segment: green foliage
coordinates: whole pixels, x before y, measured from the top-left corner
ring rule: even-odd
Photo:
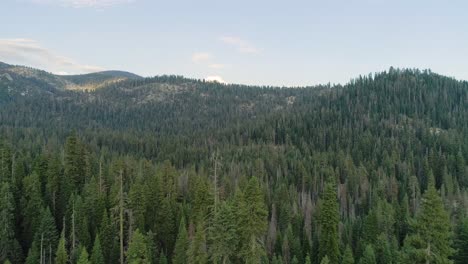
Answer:
[[[330,262],[331,263],[338,263],[340,257],[339,250],[339,241],[338,232],[339,216],[337,199],[336,188],[333,183],[327,183],[325,189],[323,198],[323,202],[320,209],[320,223],[321,233],[319,245],[319,258],[321,259],[325,258],[326,255]]]
[[[223,202],[214,213],[213,222],[209,229],[209,245],[210,243],[209,251],[211,259],[215,264],[220,262],[227,263],[231,257],[235,256],[238,243],[237,229],[236,224],[236,217],[234,209],[232,205],[226,202]]]
[[[456,264],[468,263],[468,218],[465,218],[460,224],[458,228],[454,246],[456,250],[456,253],[454,257],[455,261]]]
[[[362,257],[361,258],[359,262],[359,264],[377,264],[375,253],[373,248],[371,245],[367,245],[364,252]]]
[[[244,191],[238,193],[236,197],[237,217],[237,225],[240,241],[240,245],[239,256],[247,263],[257,263],[260,261],[261,257],[265,255],[265,250],[263,246],[262,238],[267,229],[267,222],[268,212],[264,200],[264,195],[257,178],[255,177],[251,177]]]
[[[183,264],[187,263],[187,251],[189,247],[189,240],[186,228],[185,216],[182,216],[180,221],[178,234],[174,250],[172,262],[175,264]]]
[[[81,252],[77,262],[77,264],[90,264],[93,263],[89,261],[89,255],[85,247],[81,247]]]
[[[467,212],[468,108],[468,84],[427,71],[396,69],[357,78],[344,85],[283,89],[279,88],[216,84],[174,76],[134,78],[116,83],[99,83],[113,77],[99,75],[63,77],[32,69],[25,69],[26,74],[1,64],[0,75],[7,72],[15,82],[0,78],[0,184],[2,189],[0,209],[0,264],[8,258],[13,264],[49,262],[68,253],[70,263],[77,263],[83,246],[91,253],[90,262],[112,264],[120,262],[120,223],[127,263],[156,263],[165,259],[170,263],[189,263],[188,252],[200,263],[320,263],[326,255],[329,263],[351,263],[370,255],[367,246],[371,244],[376,263],[465,263],[465,228],[461,221]],[[66,82],[103,86],[95,91],[80,92],[63,89]],[[216,180],[212,154],[216,151]],[[58,237],[57,230],[64,230],[64,239]],[[101,248],[103,262],[96,252]],[[120,189],[120,170],[124,177]],[[120,219],[120,201],[123,209]]]
[[[202,222],[199,222],[196,227],[195,234],[192,240],[191,240],[189,248],[187,252],[187,258],[188,262],[186,263],[195,264],[204,264],[208,263],[208,258],[206,241],[205,228]]]
[[[99,235],[100,234],[96,235],[92,251],[91,257],[90,259],[92,264],[105,264],[105,262],[101,247],[101,243],[100,240]]]
[[[66,246],[65,234],[63,230],[59,241],[55,256],[55,263],[58,264],[64,264],[68,263],[68,256]]]
[[[127,262],[130,264],[145,264],[150,263],[148,249],[145,236],[137,229],[134,232],[126,253],[127,258]]]
[[[354,264],[355,262],[352,250],[350,246],[348,245],[347,245],[343,255],[342,264]]]
[[[326,254],[322,259],[320,263],[321,264],[330,264],[331,263],[330,260]]]
[[[168,264],[167,258],[165,254],[163,253],[165,252],[161,252],[159,259],[159,264]]]
[[[0,182],[0,263],[10,259],[16,263],[18,263],[21,261],[22,255],[21,249],[17,240],[16,240],[14,231],[15,229],[15,207],[13,195],[9,182]]]
[[[449,217],[445,209],[441,198],[435,188],[434,178],[429,178],[428,184],[428,188],[423,196],[421,210],[416,217],[416,221],[413,225],[413,231],[411,235],[406,238],[402,257],[406,262],[421,263],[431,262],[438,263],[453,263],[450,259],[454,251],[451,245],[452,243]]]

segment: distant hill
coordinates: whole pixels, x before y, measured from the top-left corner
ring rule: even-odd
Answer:
[[[119,263],[117,240],[123,229],[122,243],[131,248],[138,233],[143,247],[160,255],[166,252],[170,261],[191,251],[195,243],[216,262],[218,240],[231,255],[224,259],[230,263],[262,263],[234,252],[251,252],[250,246],[270,263],[307,263],[307,257],[318,263],[322,249],[335,245],[333,263],[339,263],[340,255],[350,263],[426,263],[427,249],[431,249],[436,263],[451,263],[450,244],[458,250],[457,257],[465,257],[468,229],[462,231],[468,220],[468,83],[434,73],[429,70],[391,68],[379,73],[357,77],[344,85],[291,88],[251,86],[209,82],[176,76],[139,77],[129,73],[114,71],[71,76],[61,76],[22,66],[0,65],[0,179],[6,227],[10,236],[0,237],[4,245],[16,244],[13,263],[22,263],[26,255],[29,263],[39,263],[41,252],[48,252],[51,260],[57,246],[58,232],[64,229],[59,249],[67,250],[76,235],[79,247],[92,249],[98,233],[109,253],[106,263]],[[447,249],[444,256],[436,247]],[[257,230],[252,237],[251,226]]]
[[[93,90],[98,89],[110,84],[127,80],[136,80],[144,78],[135,74],[123,71],[107,71],[78,75],[56,75],[45,71],[23,66],[15,66],[0,62],[0,76],[10,76],[9,81],[10,93],[31,94],[35,94],[42,91],[46,91],[50,92],[64,90]]]

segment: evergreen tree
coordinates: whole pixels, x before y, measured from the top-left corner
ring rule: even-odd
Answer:
[[[325,188],[323,199],[323,203],[320,209],[320,224],[321,232],[320,230],[319,253],[319,258],[321,259],[327,256],[332,264],[338,263],[339,259],[338,227],[339,221],[339,216],[337,198],[336,190],[334,184],[328,183]]]
[[[41,254],[42,254],[41,259],[46,260],[53,259],[54,257],[51,249],[56,249],[58,244],[58,236],[54,219],[49,208],[42,208],[41,216],[41,220],[40,225],[35,235],[35,241],[38,241]]]
[[[172,263],[177,264],[183,264],[187,263],[187,252],[189,245],[189,240],[186,228],[185,217],[182,215],[179,226],[179,229],[177,238],[174,250],[172,261]]]
[[[350,246],[348,245],[347,244],[343,257],[342,264],[354,264],[355,262],[352,250]]]
[[[260,261],[261,257],[265,255],[265,251],[262,240],[268,225],[268,219],[267,221],[268,213],[264,200],[264,195],[260,187],[260,185],[256,177],[252,177],[249,181],[243,193],[238,192],[238,195],[236,199],[237,207],[237,226],[241,241],[240,242],[241,247],[239,253],[242,259],[247,263],[257,263]]]
[[[359,262],[359,264],[377,264],[375,253],[373,248],[371,245],[367,245],[364,252],[362,257],[361,258]]]
[[[223,263],[227,263],[230,257],[235,256],[238,241],[236,225],[236,220],[234,211],[231,205],[225,202],[223,202],[215,213],[212,225],[209,230],[209,239],[210,245],[209,249],[211,260],[215,263],[221,262]]]
[[[63,229],[61,235],[59,242],[56,253],[55,258],[55,263],[58,264],[66,264],[68,261],[68,256],[66,248],[65,233]]]
[[[127,263],[132,264],[149,264],[150,262],[149,258],[149,254],[145,236],[138,229],[134,231],[126,253],[127,259]]]
[[[330,264],[331,263],[330,260],[326,254],[322,259],[320,263],[321,264]]]
[[[95,238],[95,239],[92,251],[91,257],[90,259],[92,264],[105,264],[105,262],[101,247],[100,239],[98,233]]]
[[[168,264],[168,261],[166,256],[163,251],[162,251],[159,258],[159,264]]]
[[[10,186],[11,185],[7,182],[0,183],[0,262],[4,262],[5,260],[10,259],[16,263],[19,263],[21,260],[21,249],[18,242],[15,237],[15,217],[14,198]]]
[[[23,233],[22,237],[24,241],[31,241],[35,238],[34,235],[39,227],[41,220],[41,211],[44,205],[41,192],[41,184],[37,173],[33,172],[32,174],[28,176],[23,179],[23,196],[21,200],[23,221],[22,225],[23,227]]]
[[[33,242],[30,248],[29,249],[28,254],[26,259],[25,264],[35,264],[40,263],[40,253],[39,246],[37,242],[38,241],[33,241]]]
[[[108,215],[107,210],[104,210],[102,220],[100,226],[100,241],[102,241],[102,252],[104,257],[105,263],[110,263],[111,261],[111,253],[114,246],[116,242],[114,230],[111,222]]]
[[[85,247],[81,247],[81,252],[77,262],[77,264],[91,264],[91,262],[89,260],[89,255]]]
[[[455,263],[460,264],[464,263],[468,263],[468,217],[461,222],[461,223],[458,229],[457,230],[457,234],[455,242],[455,245],[456,253],[454,257]]]
[[[450,257],[454,252],[452,246],[452,234],[450,228],[450,224],[449,217],[445,209],[441,198],[435,188],[434,177],[430,177],[428,181],[428,188],[424,194],[421,207],[421,211],[417,214],[416,221],[412,227],[412,234],[405,239],[405,246],[404,244],[402,259],[406,261],[411,261],[414,263],[451,263]]]
[[[204,226],[202,222],[199,222],[199,223],[196,228],[194,237],[190,243],[190,245],[187,254],[187,258],[188,262],[186,263],[195,264],[204,264],[208,263],[208,258],[206,242],[206,238]]]

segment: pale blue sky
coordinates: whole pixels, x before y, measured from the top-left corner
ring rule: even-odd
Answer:
[[[169,1],[143,0],[2,0],[0,22],[0,61],[16,64],[25,64],[58,73],[81,73],[103,69],[127,70],[144,76],[167,74],[176,74],[194,78],[217,76],[230,83],[273,85],[309,85],[321,83],[344,83],[361,74],[380,71],[393,67],[429,68],[436,72],[468,81],[468,1],[409,1],[364,0],[330,1],[254,1],[238,0],[234,1],[174,0]]]

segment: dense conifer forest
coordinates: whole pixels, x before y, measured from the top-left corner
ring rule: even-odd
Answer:
[[[171,76],[144,78],[129,73],[113,71],[87,75],[59,76],[35,69],[0,63],[0,263],[56,264],[171,263],[239,263],[306,264],[468,263],[468,82],[439,75],[428,70],[394,69],[353,79],[345,85],[330,85],[290,88],[229,85]]]

